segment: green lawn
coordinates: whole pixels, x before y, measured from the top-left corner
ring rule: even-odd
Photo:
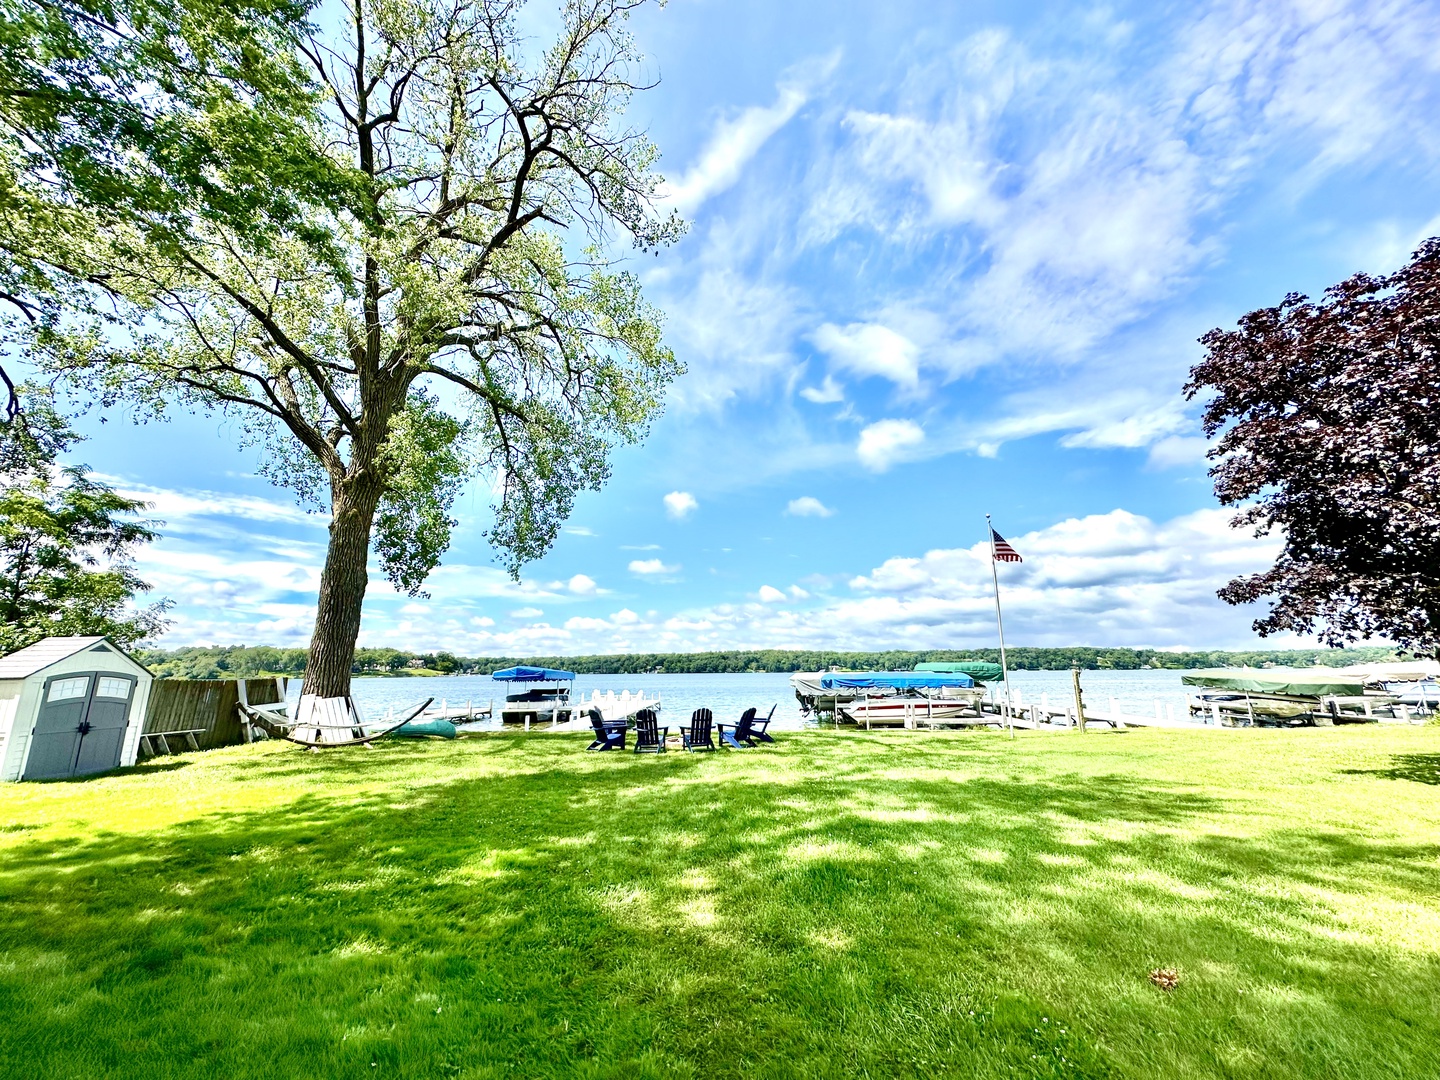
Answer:
[[[968,734],[791,733],[773,747],[706,757],[584,754],[582,736],[498,735],[313,755],[276,743],[171,758],[91,781],[0,786],[0,1077],[176,1077],[1248,1077],[1440,1077],[1440,727],[1293,731]],[[1163,966],[1181,975],[1170,993],[1148,981]]]

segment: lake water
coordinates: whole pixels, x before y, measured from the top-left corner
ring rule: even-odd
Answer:
[[[709,707],[718,721],[733,722],[746,708],[754,706],[762,716],[776,704],[774,727],[799,728],[804,722],[787,673],[741,673],[735,674],[579,675],[573,693],[588,697],[593,690],[642,691],[660,697],[662,723],[673,725],[686,721],[695,708]],[[402,708],[434,695],[437,705],[443,698],[451,707],[472,702],[477,708],[504,700],[506,686],[486,676],[356,678],[351,693],[366,716],[377,717],[391,707]],[[1154,716],[1156,702],[1173,710],[1175,720],[1188,719],[1186,693],[1179,671],[1081,671],[1086,708],[1109,712],[1111,699],[1126,713]],[[1067,671],[1012,671],[1011,686],[1024,704],[1041,703],[1045,694],[1056,708],[1071,700],[1071,673]],[[290,681],[290,700],[298,698],[299,680]],[[989,687],[992,695],[1003,699],[1003,683]]]

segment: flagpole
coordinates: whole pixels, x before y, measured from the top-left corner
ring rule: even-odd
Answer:
[[[991,554],[992,580],[994,584],[997,627],[999,636],[1002,673],[1005,686],[1005,706],[1007,727],[1011,738],[1014,739],[1013,717],[1011,699],[1011,691],[1008,676],[1008,668],[1001,610],[996,554],[991,517],[987,512],[986,516],[988,537]]]

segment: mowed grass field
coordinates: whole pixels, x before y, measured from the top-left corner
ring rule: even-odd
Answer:
[[[1423,1078],[1440,1076],[1440,728],[1371,727],[1305,731],[953,734],[814,732],[782,735],[777,746],[701,757],[583,753],[584,737],[505,734],[312,755],[280,742],[177,757],[88,781],[0,786],[0,1077],[1124,1077]],[[1150,982],[1157,967],[1179,972],[1173,991]]]

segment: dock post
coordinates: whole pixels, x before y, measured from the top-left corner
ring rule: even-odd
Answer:
[[[524,717],[524,723],[523,727],[524,731],[528,733],[531,727],[531,715],[527,713]]]

